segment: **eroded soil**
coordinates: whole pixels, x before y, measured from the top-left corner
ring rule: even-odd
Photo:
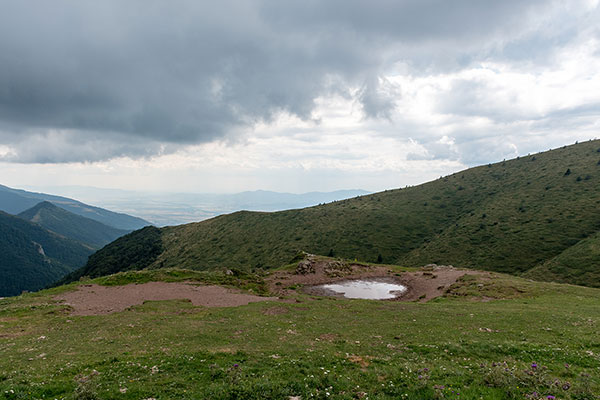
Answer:
[[[196,306],[213,307],[234,307],[262,301],[294,301],[288,298],[299,289],[306,293],[319,296],[332,295],[331,291],[318,287],[323,284],[354,279],[375,279],[402,284],[408,289],[391,300],[411,301],[427,301],[443,295],[448,288],[464,275],[480,275],[489,273],[476,271],[457,269],[450,266],[429,266],[417,271],[399,273],[387,267],[361,264],[314,257],[310,257],[301,262],[296,270],[275,272],[266,279],[270,292],[279,297],[262,297],[215,285],[196,285],[189,283],[152,282],[141,284],[132,284],[120,286],[81,285],[74,291],[57,295],[55,299],[71,307],[73,315],[99,315],[122,311],[132,306],[140,305],[147,301],[186,299]],[[284,310],[274,307],[266,311],[275,314]]]
[[[271,292],[280,296],[291,295],[296,288],[301,287],[304,292],[315,295],[332,295],[331,291],[318,287],[324,284],[349,280],[370,278],[388,282],[401,284],[407,287],[407,291],[392,300],[417,301],[427,301],[443,295],[447,288],[452,285],[464,275],[483,274],[488,273],[478,271],[458,269],[448,266],[429,265],[422,270],[411,272],[397,272],[387,267],[349,263],[316,257],[309,257],[294,271],[279,271],[271,275],[267,280]],[[339,293],[337,297],[343,297]]]
[[[263,297],[247,294],[219,286],[201,286],[184,283],[150,282],[142,284],[131,284],[120,286],[81,285],[76,291],[61,294],[54,298],[73,308],[72,315],[99,315],[122,311],[132,306],[143,304],[146,301],[170,300],[179,299],[189,299],[195,306],[214,307],[234,307],[248,304],[254,302],[278,300],[274,297]]]

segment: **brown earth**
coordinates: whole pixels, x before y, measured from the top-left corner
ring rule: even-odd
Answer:
[[[414,300],[427,301],[443,295],[449,286],[453,285],[458,279],[465,275],[486,275],[490,273],[477,271],[457,269],[450,266],[437,266],[427,270],[423,270],[412,272],[408,272],[402,273],[398,280],[402,284],[407,287],[407,291],[400,296],[398,300],[405,300],[410,301]]]
[[[483,274],[489,273],[470,270],[457,269],[451,266],[445,266],[429,265],[420,270],[412,272],[397,272],[387,267],[343,262],[309,255],[306,259],[301,262],[295,271],[279,271],[271,275],[267,280],[271,292],[280,296],[286,296],[292,294],[295,287],[302,286],[302,290],[307,293],[317,295],[331,295],[331,292],[317,287],[323,284],[348,280],[369,278],[403,284],[408,290],[392,300],[414,301],[412,300],[427,301],[443,295],[447,288],[453,284],[464,275]]]
[[[278,271],[270,275],[267,279],[267,283],[271,292],[280,296],[286,296],[294,293],[293,287],[300,286],[308,288],[318,285],[351,279],[388,276],[394,273],[388,268],[380,266],[363,265],[356,263],[346,263],[339,261],[310,256],[302,262],[306,262],[311,265],[307,269],[303,266],[308,264],[302,264],[294,271]]]
[[[142,284],[132,284],[119,286],[82,285],[75,291],[66,293],[56,296],[56,299],[73,308],[72,315],[99,315],[122,311],[132,306],[142,304],[146,301],[189,299],[195,306],[214,307],[234,307],[248,304],[254,302],[279,300],[274,297],[262,297],[243,293],[239,291],[218,286],[200,286],[184,283],[151,282]]]
[[[464,275],[489,274],[484,272],[457,269],[450,266],[427,266],[420,270],[411,272],[397,272],[385,266],[364,265],[310,256],[301,262],[295,271],[277,271],[266,279],[270,292],[280,297],[262,297],[219,286],[205,286],[182,283],[153,282],[120,286],[81,285],[74,291],[55,296],[55,299],[71,307],[73,315],[99,315],[122,311],[132,306],[142,304],[146,301],[189,299],[195,306],[214,307],[234,307],[262,301],[294,301],[280,299],[294,294],[297,287],[301,286],[305,293],[316,295],[332,295],[329,291],[321,289],[318,285],[352,279],[362,279],[369,278],[399,283],[407,287],[406,291],[392,300],[411,301],[427,301],[443,295],[448,288]],[[273,307],[264,311],[269,315],[283,314],[289,310],[279,307]]]

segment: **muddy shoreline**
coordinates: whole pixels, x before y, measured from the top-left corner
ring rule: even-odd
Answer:
[[[420,270],[408,272],[398,272],[384,266],[353,263],[344,263],[340,261],[311,255],[300,263],[296,271],[277,271],[266,279],[271,292],[281,297],[292,296],[297,289],[304,293],[315,296],[327,296],[347,299],[341,294],[318,286],[350,280],[375,280],[404,285],[407,290],[390,299],[383,299],[377,301],[417,301],[424,302],[442,296],[448,288],[464,275],[477,275],[486,273],[478,271],[459,269],[449,266],[429,265]]]
[[[335,291],[322,286],[325,285],[335,283],[341,284],[345,282],[360,280],[372,282],[379,282],[400,285],[404,286],[406,290],[397,293],[389,292],[395,294],[393,298],[385,299],[376,299],[380,300],[394,301],[403,296],[410,290],[398,277],[386,276],[363,277],[357,278],[352,277],[341,280],[337,280],[333,282],[328,282],[323,284],[311,285],[303,287],[302,291],[307,294],[319,296],[335,297],[339,298],[350,299],[344,296],[344,293]]]

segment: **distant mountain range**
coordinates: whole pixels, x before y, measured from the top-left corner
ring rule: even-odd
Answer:
[[[151,224],[149,222],[137,217],[121,213],[114,212],[101,208],[89,205],[76,200],[64,197],[10,188],[6,186],[0,185],[0,210],[10,214],[18,214],[34,206],[43,201],[48,201],[70,212],[102,223],[117,229],[132,231]]]
[[[158,226],[174,225],[205,220],[216,216],[241,210],[258,211],[277,211],[307,207],[368,194],[369,192],[362,190],[341,190],[329,192],[313,192],[298,194],[258,190],[231,194],[189,193],[167,193],[141,192],[80,186],[64,186],[62,187],[49,187],[48,190],[92,202],[106,208],[138,215]]]
[[[116,239],[134,230],[151,224],[143,219],[86,204],[71,198],[10,188],[0,184],[0,211],[2,215],[2,232],[0,239],[0,296],[18,294],[24,290],[36,290],[45,286],[84,265],[89,255]],[[96,195],[101,199],[119,194],[120,204],[137,211],[145,211],[164,224],[179,220],[201,220],[217,214],[240,209],[257,209],[266,210],[301,207],[356,196],[367,192],[359,190],[354,190],[319,193],[292,194],[263,191],[249,192],[227,195],[205,194],[183,194],[146,196],[135,192],[80,188],[81,192],[89,197]],[[101,252],[100,259],[118,266],[136,259],[153,259],[162,248],[159,229],[149,227],[133,235],[129,235],[118,244],[123,249],[114,257],[105,258]],[[129,244],[141,241],[144,245],[132,250]]]
[[[97,276],[129,269],[172,267],[199,269],[232,268],[275,268],[287,263],[301,250],[316,254],[418,267],[430,263],[445,264],[504,272],[540,279],[600,287],[600,141],[596,140],[465,170],[419,186],[387,191],[308,208],[271,213],[255,212],[237,212],[197,223],[134,232],[109,244],[91,258],[85,268],[70,275],[74,280],[81,274]]]

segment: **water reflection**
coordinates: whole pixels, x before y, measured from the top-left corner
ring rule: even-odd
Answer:
[[[332,284],[325,284],[318,287],[341,294],[346,298],[359,299],[373,299],[377,300],[394,298],[406,291],[406,287],[400,284],[373,280],[350,280]]]

